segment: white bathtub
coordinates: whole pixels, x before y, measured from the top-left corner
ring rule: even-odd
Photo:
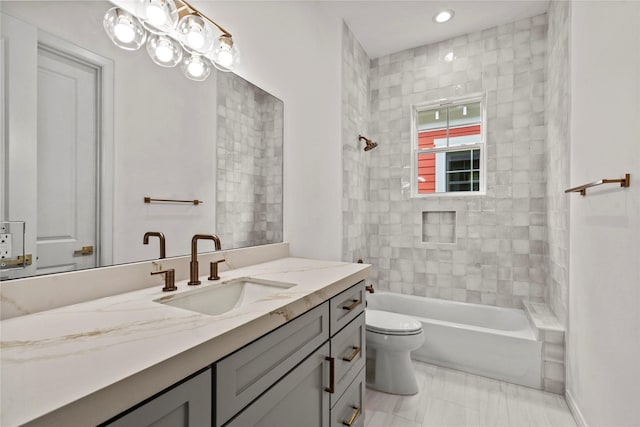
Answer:
[[[368,308],[404,314],[418,319],[422,324],[425,335],[425,342],[422,347],[412,353],[413,359],[483,376],[540,389],[542,384],[542,342],[537,341],[525,314],[522,310],[489,306],[376,291],[374,294],[367,294]]]

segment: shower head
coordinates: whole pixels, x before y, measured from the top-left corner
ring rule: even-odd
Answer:
[[[359,135],[359,140],[364,140],[366,144],[365,148],[364,146],[364,151],[368,151],[376,147],[377,147],[378,143],[374,142],[367,138],[363,136]]]

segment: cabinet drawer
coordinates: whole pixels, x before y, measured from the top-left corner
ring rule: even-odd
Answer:
[[[331,339],[331,355],[334,359],[335,367],[335,393],[331,394],[331,406],[333,407],[345,390],[352,382],[359,372],[365,366],[366,342],[366,330],[364,313],[360,313],[356,318]]]
[[[212,376],[211,369],[207,370],[157,396],[112,422],[105,423],[100,427],[140,427],[144,426],[163,427],[195,427],[211,425],[211,389]]]
[[[355,427],[363,427],[365,418],[364,408],[365,390],[365,370],[361,369],[354,380],[350,385],[331,411],[331,427],[337,427],[345,425]]]
[[[222,425],[266,390],[329,338],[329,313],[328,304],[324,303],[234,353],[216,364],[216,425]]]
[[[329,427],[330,422],[328,393],[324,392],[326,358],[329,352],[329,343],[325,343],[293,370],[228,423],[225,427],[260,427]]]
[[[365,310],[365,298],[364,281],[362,281],[347,290],[330,299],[330,333],[332,337],[334,335],[361,313]]]

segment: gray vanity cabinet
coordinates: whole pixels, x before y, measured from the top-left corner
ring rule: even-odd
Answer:
[[[113,420],[109,421],[102,426],[119,427],[202,427],[297,426],[313,427],[362,426],[364,421],[364,368],[366,357],[364,298],[364,280],[217,362],[201,373],[173,387]]]
[[[212,413],[211,409],[212,389],[212,378],[211,369],[207,369],[199,374],[169,389],[158,396],[127,413],[114,421],[103,424],[103,426],[116,427],[144,427],[148,426],[159,427],[195,427],[210,426]]]
[[[364,282],[361,282],[224,359],[216,364],[216,426],[246,427],[251,426],[313,426],[324,427],[344,425],[363,425],[364,368],[366,357],[366,337],[364,313]]]

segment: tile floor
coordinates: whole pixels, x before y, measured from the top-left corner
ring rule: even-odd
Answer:
[[[457,426],[504,426],[515,427],[534,426],[557,427],[573,427],[577,426],[562,396],[427,364],[419,362],[414,362],[421,392],[413,396],[398,396],[375,391],[370,389],[366,389],[366,412],[365,427],[426,427]]]

